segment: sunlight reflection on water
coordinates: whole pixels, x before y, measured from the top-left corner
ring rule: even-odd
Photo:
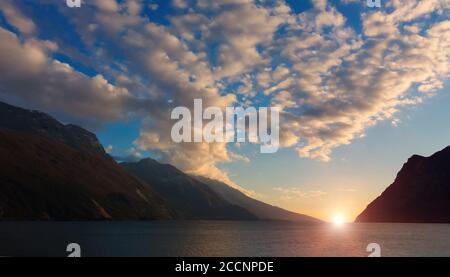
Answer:
[[[291,223],[261,222],[218,222],[193,221],[189,222],[107,222],[83,223],[0,223],[0,256],[64,256],[67,243],[77,242],[83,247],[83,256],[221,256],[225,257],[236,256],[259,257],[326,256],[338,257],[343,256],[368,256],[366,249],[369,243],[378,243],[382,248],[382,256],[450,256],[450,225],[426,224],[346,224],[338,226],[332,224],[306,225]]]

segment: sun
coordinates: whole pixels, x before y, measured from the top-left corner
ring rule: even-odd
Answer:
[[[334,216],[333,220],[333,224],[337,226],[341,226],[345,224],[345,220],[343,216],[339,214],[338,214]]]

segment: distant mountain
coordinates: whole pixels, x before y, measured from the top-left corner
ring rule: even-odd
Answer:
[[[162,219],[172,218],[172,213],[158,195],[136,178],[128,173],[106,154],[95,136],[87,131],[72,125],[65,126],[43,113],[16,108],[0,102],[0,219],[15,220],[99,220],[106,219],[117,220]]]
[[[250,198],[220,182],[190,176],[170,165],[165,165],[150,159],[146,159],[139,162],[118,164],[106,153],[95,135],[75,125],[64,125],[48,115],[41,112],[22,109],[0,102],[0,220],[59,220],[63,221],[96,220],[178,219],[225,220],[280,220],[304,222],[317,222],[318,220],[274,207]]]
[[[37,111],[23,109],[1,102],[0,103],[0,127],[3,128],[39,135],[43,135],[57,140],[75,148],[105,154],[103,147],[97,139],[95,135],[75,125],[64,125],[59,122],[47,114]]]
[[[429,157],[415,156],[410,158],[400,171],[394,183],[383,192],[382,195],[375,200],[357,217],[356,222],[392,222],[415,223],[450,223],[450,147],[449,147]]]
[[[272,206],[263,202],[254,199],[247,196],[239,190],[233,188],[222,182],[202,177],[196,177],[197,179],[206,184],[226,200],[235,205],[245,208],[261,220],[283,221],[287,221],[307,223],[317,223],[321,221],[309,216],[288,211],[278,207]]]
[[[164,198],[171,208],[177,211],[177,217],[183,219],[222,220],[255,220],[258,218],[245,209],[236,205],[231,204],[216,193],[206,185],[170,165],[163,164],[151,159],[145,159],[135,163],[122,163],[121,165],[132,174],[136,176],[149,185],[150,188],[155,191]]]

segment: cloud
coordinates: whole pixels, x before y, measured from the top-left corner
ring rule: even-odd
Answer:
[[[257,105],[268,102],[282,108],[281,144],[297,152],[300,157],[329,161],[335,148],[345,145],[362,136],[368,128],[384,120],[398,123],[397,114],[404,106],[418,105],[442,88],[449,75],[450,35],[449,0],[392,0],[386,9],[365,9],[361,17],[362,32],[358,33],[331,1],[316,0],[312,9],[296,14],[285,1],[217,0],[173,0],[174,11],[167,14],[165,23],[157,22],[143,12],[146,2],[134,0],[120,1],[96,1],[77,11],[77,17],[72,16],[67,8],[59,8],[59,12],[69,20],[88,54],[81,60],[61,38],[55,38],[58,44],[31,36],[39,32],[38,27],[9,1],[2,1],[1,12],[21,33],[15,34],[1,28],[0,62],[1,80],[0,97],[22,102],[33,107],[65,114],[91,124],[99,125],[133,116],[142,120],[141,132],[133,147],[139,152],[148,150],[189,173],[204,175],[230,182],[227,172],[221,170],[221,163],[249,160],[224,143],[174,144],[170,136],[171,127],[170,112],[176,106],[193,107],[193,99],[202,98],[204,106]],[[54,58],[54,53],[61,53],[80,63],[87,63],[99,74],[91,77]]]
[[[415,23],[419,20],[426,21],[424,17],[432,11],[444,15],[444,10],[449,8],[440,1],[409,1],[406,8],[398,2],[394,2],[395,10],[389,13],[382,11],[364,14],[362,20],[366,37],[362,37],[343,24],[342,20],[331,20],[336,24],[328,24],[333,28],[326,33],[321,31],[321,26],[316,19],[330,13],[336,14],[335,18],[342,18],[335,9],[328,5],[324,8],[324,1],[318,1],[315,9],[302,13],[296,20],[289,23],[289,32],[274,42],[275,49],[270,52],[272,60],[287,60],[291,64],[290,77],[296,81],[280,88],[280,83],[272,81],[265,70],[254,79],[263,81],[263,86],[271,85],[267,90],[271,96],[273,91],[282,91],[273,95],[273,103],[287,109],[284,114],[282,133],[286,133],[282,140],[286,146],[296,145],[299,156],[328,161],[333,149],[339,146],[351,143],[355,138],[362,136],[367,128],[382,120],[390,119],[396,123],[395,115],[402,106],[421,104],[425,98],[433,96],[431,92],[443,87],[443,80],[449,76],[449,41],[437,38],[448,37],[447,21],[425,23],[426,32],[419,34],[415,32],[401,32],[401,24]],[[418,87],[418,95],[411,89]],[[412,14],[406,12],[417,8]]]
[[[326,195],[326,193],[322,191],[303,191],[297,188],[288,188],[276,187],[272,190],[281,194],[281,198],[285,200],[292,200],[300,198],[310,199],[313,198],[319,198],[325,195]]]
[[[233,76],[247,71],[255,66],[263,65],[268,62],[257,50],[257,46],[270,43],[275,32],[280,24],[284,22],[283,17],[271,15],[269,10],[258,6],[252,1],[215,1],[212,10],[219,10],[207,26],[207,30],[205,33],[205,39],[208,44],[216,44],[220,45],[216,53],[214,53],[215,59],[211,57],[212,62],[216,67],[215,73],[219,78]],[[225,8],[225,4],[229,5],[233,2],[232,8]]]
[[[105,152],[108,154],[111,154],[112,153],[114,149],[113,145],[109,145],[105,148]]]
[[[153,11],[154,11],[158,10],[159,6],[159,5],[155,3],[152,3],[148,5],[149,9]]]
[[[94,5],[98,7],[101,11],[105,12],[109,12],[113,13],[118,11],[119,10],[119,6],[116,0],[95,0],[94,3]]]
[[[352,193],[357,192],[357,190],[352,188],[339,188],[337,189],[336,190],[336,191],[341,192],[348,193]]]
[[[188,6],[188,1],[186,0],[172,0],[172,5],[177,8],[180,9],[186,9]]]
[[[0,9],[8,22],[22,33],[28,35],[30,35],[36,31],[36,27],[33,21],[30,19],[26,17],[18,10],[16,8],[12,3],[10,0],[4,0],[0,2]]]
[[[117,120],[126,117],[125,106],[132,103],[132,97],[127,90],[110,84],[101,74],[91,78],[78,72],[69,65],[50,58],[50,52],[55,51],[58,46],[48,41],[40,41],[32,39],[21,42],[15,34],[0,27],[0,71],[4,73],[0,74],[0,97],[30,108],[36,108],[57,113],[64,113],[81,120],[92,127],[105,122]]]

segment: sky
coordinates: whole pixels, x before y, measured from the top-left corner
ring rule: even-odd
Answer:
[[[80,8],[69,8],[63,0],[1,0],[0,8],[0,100],[27,108],[42,110],[67,123],[76,123],[96,133],[108,152],[119,160],[137,160],[150,157],[175,165],[186,172],[222,180],[254,197],[275,205],[328,220],[339,215],[350,221],[389,185],[408,158],[414,154],[429,155],[450,145],[450,97],[449,93],[450,59],[450,0],[381,0],[381,7],[369,8],[365,0],[175,0],[155,1],[133,0],[83,0]],[[280,124],[281,148],[276,154],[260,154],[258,145],[226,143],[174,143],[169,134],[174,123],[170,118],[170,111],[179,106],[192,108],[194,99],[199,98],[208,106],[277,107],[281,110]]]

